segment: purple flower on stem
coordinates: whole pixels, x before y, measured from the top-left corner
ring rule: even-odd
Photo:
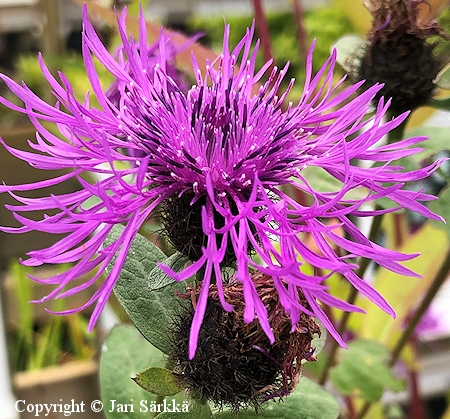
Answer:
[[[299,103],[282,106],[293,80],[284,94],[277,95],[288,66],[279,71],[275,68],[261,87],[257,84],[270,67],[270,61],[259,70],[255,69],[257,45],[252,51],[253,26],[232,52],[228,48],[229,27],[225,28],[223,51],[203,75],[194,57],[192,64],[197,83],[185,94],[168,71],[167,41],[162,34],[153,71],[149,71],[149,54],[144,18],[140,17],[140,36],[137,42],[126,37],[125,11],[117,21],[123,44],[118,60],[114,59],[103,46],[89,21],[86,6],[83,11],[83,57],[88,76],[100,108],[90,107],[88,95],[83,103],[75,99],[71,85],[62,73],[58,83],[39,57],[42,71],[52,88],[58,104],[50,105],[32,93],[25,84],[18,85],[6,76],[1,76],[11,91],[25,103],[23,109],[1,98],[1,103],[27,115],[37,130],[36,141],[29,143],[36,153],[20,151],[2,143],[9,152],[43,170],[68,169],[70,173],[53,179],[28,185],[1,186],[0,192],[10,192],[21,204],[8,207],[23,226],[19,228],[2,228],[4,232],[23,233],[33,230],[68,235],[50,248],[30,252],[25,265],[75,263],[66,272],[42,281],[56,288],[41,301],[69,296],[95,283],[116,254],[114,266],[88,302],[70,313],[95,304],[89,327],[94,326],[118,278],[133,240],[142,224],[162,206],[168,220],[176,220],[177,212],[186,215],[168,235],[175,247],[193,261],[179,274],[162,265],[164,271],[180,282],[199,272],[204,274],[190,335],[190,358],[194,356],[211,283],[216,282],[219,300],[226,311],[234,309],[224,296],[222,267],[235,264],[234,280],[242,283],[245,304],[244,321],[251,322],[256,316],[270,341],[274,340],[266,309],[252,281],[252,273],[256,270],[272,278],[282,305],[291,318],[294,330],[302,312],[318,317],[340,345],[345,345],[320,306],[319,302],[345,310],[362,311],[328,294],[326,280],[333,273],[339,273],[364,295],[389,314],[395,313],[380,294],[355,274],[357,256],[367,258],[388,269],[406,275],[415,274],[398,263],[416,257],[386,249],[368,240],[348,217],[374,216],[400,208],[407,208],[430,218],[440,219],[419,202],[431,200],[432,196],[402,189],[406,182],[423,179],[439,166],[439,161],[419,170],[408,172],[390,162],[420,151],[415,145],[426,138],[412,138],[373,149],[376,143],[405,119],[406,114],[384,123],[388,103],[380,101],[373,116],[365,118],[381,85],[375,85],[351,100],[362,83],[343,89],[332,85],[336,54],[332,55],[315,76],[312,72],[312,48],[308,56],[305,86]],[[20,197],[16,192],[49,187],[73,177],[79,179],[82,188],[76,193],[32,199]],[[342,183],[340,190],[325,193],[316,191],[303,176],[304,168],[317,166]],[[117,79],[119,98],[113,100],[102,88],[94,67],[92,53]],[[297,202],[283,191],[282,185],[289,185],[308,195],[312,202],[309,206]],[[365,210],[360,206],[387,197],[397,205],[395,209]],[[115,224],[125,225],[124,233],[113,243],[103,248],[103,242]],[[24,217],[21,212],[56,210],[56,214],[34,221]],[[97,273],[85,284],[73,287],[72,280],[97,268]],[[85,171],[96,173],[102,178],[92,185],[79,176]],[[65,140],[53,135],[40,122],[54,122]],[[302,240],[303,232],[311,235],[320,251],[309,249]],[[347,194],[356,188],[365,188],[367,195],[362,199],[351,199]],[[376,167],[357,167],[355,160],[382,163]],[[188,238],[194,233],[188,247],[177,241],[177,233]],[[316,274],[309,274],[301,267],[306,264],[319,268]],[[339,219],[339,225],[330,226],[325,222],[330,218]],[[302,306],[299,297],[300,288],[309,307]],[[338,226],[346,230],[345,238],[335,232]],[[344,250],[337,255],[336,245]]]

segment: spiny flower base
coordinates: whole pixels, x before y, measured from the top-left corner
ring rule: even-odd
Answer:
[[[375,101],[380,100],[382,96],[392,98],[390,111],[397,115],[411,109],[416,109],[432,98],[435,87],[433,80],[442,66],[440,60],[434,55],[434,45],[415,35],[392,33],[385,39],[380,38],[369,46],[362,59],[358,73],[358,80],[366,80],[369,86],[379,81],[386,85],[375,95]]]
[[[160,216],[163,224],[165,234],[175,249],[187,257],[192,260],[198,260],[202,255],[202,248],[207,246],[207,238],[202,229],[201,209],[206,203],[206,197],[198,198],[194,203],[190,202],[196,197],[193,193],[186,193],[181,196],[175,194],[164,200],[161,206]],[[236,258],[233,249],[231,241],[227,248],[225,259],[230,263],[235,262]],[[224,218],[215,211],[214,214],[214,221],[217,228],[222,228],[225,223]],[[220,248],[220,243],[221,235],[218,238],[218,245]]]
[[[223,284],[226,300],[235,307],[233,312],[225,312],[221,305],[216,285],[210,286],[208,304],[200,333],[195,357],[189,361],[188,356],[190,328],[194,314],[195,303],[202,287],[188,287],[188,292],[193,302],[191,309],[179,317],[174,327],[172,337],[173,341],[171,359],[175,365],[174,371],[179,377],[180,384],[187,388],[194,394],[213,403],[219,408],[228,407],[235,411],[252,407],[257,410],[264,401],[290,394],[300,379],[302,360],[316,361],[311,343],[315,335],[320,335],[320,328],[313,317],[302,314],[295,331],[291,333],[292,325],[279,300],[277,291],[270,277],[259,273],[252,278],[268,312],[270,321],[275,337],[275,343],[271,344],[257,320],[247,324],[243,320],[244,309],[242,283]],[[299,296],[301,304],[308,306],[303,296]]]
[[[203,196],[197,199],[193,193],[187,192],[180,196],[177,193],[164,200],[160,206],[160,210],[158,214],[162,222],[163,228],[163,232],[167,237],[169,241],[175,249],[193,261],[200,259],[203,254],[203,248],[207,246],[208,239],[203,231],[202,222],[202,209],[206,204],[207,198]],[[236,261],[236,254],[231,241],[229,241],[225,252],[224,259],[222,262],[224,266],[234,266]],[[224,227],[225,223],[225,218],[214,209],[212,212],[216,229],[220,229]],[[234,201],[230,200],[228,203],[231,214],[235,217],[239,212]],[[217,234],[216,239],[218,248],[221,246],[222,234]],[[255,229],[251,224],[250,229],[257,238]],[[242,195],[247,199],[250,193]]]
[[[397,115],[407,111],[412,111],[423,105],[432,98],[435,88],[433,81],[436,76],[443,66],[443,60],[435,54],[436,40],[431,36],[439,36],[444,37],[443,30],[435,21],[425,22],[420,17],[420,7],[430,7],[426,0],[370,0],[365,3],[373,17],[372,27],[368,35],[369,44],[364,52],[357,74],[357,80],[366,80],[366,87],[376,83],[384,83],[384,88],[376,93],[375,102],[382,97],[391,98],[390,114]]]

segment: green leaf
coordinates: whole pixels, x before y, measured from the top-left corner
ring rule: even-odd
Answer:
[[[165,396],[175,395],[184,389],[180,388],[176,376],[171,371],[165,368],[157,367],[151,367],[138,374],[134,379],[135,382],[145,390],[156,395]]]
[[[224,411],[220,413],[216,413],[215,418],[220,419],[294,419],[336,419],[339,415],[339,404],[330,393],[326,392],[322,387],[306,377],[302,377],[295,391],[280,402],[273,401],[264,403],[258,414],[250,411],[245,411],[241,412],[236,416],[232,411]]]
[[[317,333],[314,337],[311,343],[311,345],[314,349],[314,355],[316,356],[321,352],[325,345],[327,335],[327,331],[326,329],[320,320],[316,319],[316,322],[319,324],[321,332],[320,337]]]
[[[214,417],[210,408],[207,404],[199,403],[193,400],[187,406],[183,404],[181,406],[177,406],[180,411],[176,412],[170,412],[168,411],[158,414],[155,419],[213,419]],[[170,406],[174,411],[173,404],[172,407]],[[184,411],[182,410],[184,407]]]
[[[354,69],[358,67],[356,52],[366,43],[365,39],[358,35],[349,34],[351,35],[345,35],[337,40],[333,46],[331,47],[337,49],[337,63],[343,67],[346,72],[351,73]]]
[[[173,285],[175,281],[161,270],[157,265],[151,271],[149,275],[149,286],[151,290],[158,290],[163,288],[169,285]],[[188,260],[183,254],[177,252],[169,257],[162,261],[163,264],[170,267],[173,271],[179,272],[183,269],[186,264]]]
[[[179,282],[174,280],[165,274],[159,267],[155,267],[150,273],[145,298],[139,306],[139,311],[136,317],[142,318],[141,326],[140,330],[151,343],[165,353],[169,354],[171,347],[168,337],[170,336],[174,318],[179,315],[186,305],[186,301],[180,298],[176,293],[185,293],[187,281]],[[177,253],[162,261],[162,263],[177,272],[181,271],[187,262],[187,258],[179,253]]]
[[[344,184],[323,169],[319,167],[313,166],[309,166],[302,170],[302,175],[313,189],[319,192],[340,192]],[[344,197],[346,199],[358,199],[356,200],[364,199],[368,193],[367,189],[362,187],[358,187],[348,192]]]
[[[446,223],[436,220],[432,220],[433,225],[438,228],[445,231],[450,240],[450,186],[447,186],[439,195],[439,199],[431,202],[429,205],[429,209],[437,214],[442,216],[446,221]]]
[[[120,280],[130,282],[136,279],[147,278],[151,270],[155,268],[157,263],[167,258],[167,256],[155,245],[143,236],[139,234],[137,234],[132,244],[124,266],[124,271],[128,271],[126,275],[121,275]],[[115,225],[105,240],[105,247],[113,243],[120,238],[124,230],[124,226],[120,225]],[[112,268],[114,261],[113,260],[107,268]]]
[[[427,106],[437,109],[446,110],[446,111],[450,111],[450,97],[444,97],[446,98],[438,99],[432,99],[427,102],[426,105]]]
[[[147,340],[163,352],[168,353],[170,349],[170,345],[168,341],[169,329],[171,327],[174,313],[179,312],[183,302],[175,293],[185,291],[185,283],[175,281],[166,275],[156,266],[157,262],[161,262],[169,266],[173,269],[180,269],[187,260],[176,254],[168,258],[150,241],[138,234],[132,244],[122,271],[114,289],[117,298],[134,324]],[[107,246],[119,237],[123,230],[123,226],[116,226],[105,242]],[[109,266],[110,268],[114,263],[114,259]]]
[[[108,419],[148,419],[148,414],[141,413],[139,405],[142,400],[148,402],[154,401],[155,397],[138,386],[131,378],[150,365],[163,364],[163,354],[147,342],[141,334],[131,325],[119,325],[111,330],[102,348],[100,363],[100,381],[101,395],[104,405],[104,413]],[[134,405],[134,412],[119,412],[117,408],[119,404],[125,405],[130,403]],[[116,409],[111,409],[112,400],[115,400]]]
[[[450,90],[450,63],[449,63],[438,73],[436,77],[433,81],[437,86],[443,89]]]
[[[367,401],[376,401],[380,399],[386,387],[395,391],[399,391],[403,389],[403,382],[395,378],[387,364],[389,353],[388,349],[377,342],[365,340],[356,340],[348,344],[348,350],[340,348],[339,357],[340,355],[339,363],[330,371],[330,378],[337,390],[346,395],[360,396]]]
[[[422,162],[422,161],[433,157],[437,153],[444,150],[450,150],[450,134],[447,127],[422,127],[406,132],[405,138],[420,136],[427,136],[429,139],[418,144],[416,146],[425,149],[421,152],[410,157],[418,163]]]

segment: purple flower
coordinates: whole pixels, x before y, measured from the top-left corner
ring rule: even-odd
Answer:
[[[202,36],[202,34],[198,34],[189,39],[185,44],[179,46],[168,39],[165,43],[164,48],[164,57],[166,69],[165,70],[166,75],[172,79],[179,90],[186,94],[189,89],[185,74],[178,70],[176,66],[176,56],[181,52],[187,48],[194,42]],[[114,106],[119,108],[121,98],[125,97],[129,81],[122,78],[117,78],[108,89],[105,94],[107,98]],[[154,72],[159,60],[160,52],[159,48],[161,43],[156,42],[147,49],[147,60],[143,59],[146,65],[144,69],[147,72],[150,79],[154,77]],[[129,60],[125,59],[126,53],[124,50],[124,45],[120,45],[114,55],[122,64],[122,69],[129,73],[130,77],[134,78],[133,71],[136,71],[136,69]],[[140,150],[130,149],[126,152],[136,158],[143,157],[147,154]],[[135,49],[139,52],[140,45],[136,42]],[[169,85],[168,92],[172,92],[173,88]]]
[[[198,34],[189,39],[186,43],[180,46],[170,41],[170,39],[166,40],[164,47],[166,71],[166,75],[174,80],[178,89],[186,94],[189,88],[185,75],[176,68],[176,56],[181,52],[186,49],[194,42],[200,38],[203,34]],[[107,98],[117,107],[120,107],[120,99],[126,95],[127,88],[129,81],[122,78],[117,78],[108,89],[106,93]],[[157,42],[146,49],[147,55],[147,60],[143,57],[146,64],[145,70],[150,78],[154,78],[154,72],[160,58],[160,43]],[[126,55],[125,46],[121,44],[114,55],[121,63],[122,69],[129,73],[131,78],[135,77],[133,73],[136,69],[129,60],[125,59]],[[139,53],[140,44],[136,43],[134,49]],[[168,92],[172,91],[170,86],[168,86]]]
[[[251,322],[256,316],[270,340],[274,340],[266,309],[251,279],[255,269],[272,278],[282,305],[291,318],[294,329],[302,311],[317,316],[340,344],[345,345],[320,306],[319,302],[345,310],[362,311],[328,294],[326,280],[333,273],[339,273],[363,294],[389,314],[395,313],[380,294],[355,274],[355,257],[365,257],[394,272],[409,275],[415,274],[398,263],[415,257],[386,249],[368,240],[348,217],[372,216],[393,210],[364,210],[361,205],[383,197],[389,198],[399,208],[407,208],[430,218],[439,218],[419,202],[433,199],[430,195],[401,189],[406,183],[427,177],[441,162],[409,173],[390,162],[421,150],[409,147],[423,141],[423,137],[409,139],[374,149],[374,145],[388,132],[400,124],[407,115],[383,122],[389,104],[379,101],[374,116],[365,119],[371,103],[381,86],[377,84],[351,100],[362,83],[343,89],[342,81],[333,87],[334,53],[314,77],[312,71],[312,49],[309,54],[303,95],[298,104],[283,105],[288,91],[277,96],[288,66],[280,71],[274,69],[261,87],[257,85],[272,63],[255,70],[257,45],[252,51],[253,26],[232,52],[228,48],[229,26],[225,29],[223,51],[203,75],[193,58],[196,83],[185,95],[168,72],[167,40],[161,35],[158,56],[151,57],[155,69],[150,72],[144,20],[141,15],[139,42],[127,38],[124,12],[118,22],[123,45],[120,58],[116,61],[101,43],[88,19],[86,6],[83,11],[83,53],[85,66],[100,108],[90,106],[88,97],[81,103],[75,99],[71,85],[61,73],[59,83],[50,73],[40,57],[41,68],[59,102],[53,107],[32,93],[25,84],[18,85],[6,76],[1,76],[8,86],[26,105],[22,108],[1,99],[2,103],[29,116],[37,131],[36,141],[29,143],[36,153],[20,151],[3,144],[10,153],[42,170],[69,169],[69,173],[54,179],[27,185],[2,186],[0,191],[12,194],[22,204],[8,207],[23,225],[19,228],[1,228],[5,232],[22,233],[33,230],[68,235],[50,248],[30,252],[26,265],[74,263],[66,272],[43,281],[57,287],[41,301],[72,295],[96,282],[116,253],[114,267],[87,303],[75,311],[96,303],[89,327],[94,326],[118,278],[133,240],[142,224],[158,209],[164,208],[167,233],[174,246],[193,261],[179,274],[163,266],[164,271],[180,282],[201,271],[204,275],[191,331],[190,357],[194,357],[211,281],[217,282],[219,299],[224,309],[230,312],[233,308],[225,299],[222,287],[222,267],[235,266],[233,281],[242,281],[245,304],[244,321]],[[76,193],[32,199],[18,196],[16,192],[52,186],[72,177],[79,179],[82,188]],[[319,167],[342,183],[340,190],[325,193],[314,190],[302,174],[306,167]],[[103,91],[94,67],[91,53],[116,77],[120,98],[116,100]],[[295,201],[282,188],[287,184],[310,197],[312,205],[307,206]],[[106,248],[102,245],[113,226],[120,223],[125,226],[122,236]],[[56,210],[56,214],[34,221],[22,216],[23,211]],[[93,278],[81,286],[71,288],[72,280],[98,268]],[[55,123],[65,141],[49,132],[40,121]],[[79,176],[85,171],[96,173],[101,179],[92,185]],[[308,248],[302,240],[303,233],[310,233],[319,251]],[[356,188],[365,188],[367,195],[362,199],[353,199],[347,194]],[[355,160],[382,163],[375,167],[357,167]],[[318,274],[309,274],[302,266],[307,264],[319,268]],[[300,304],[299,287],[310,307]],[[339,219],[339,225],[328,226],[326,220]],[[167,221],[177,222],[177,231],[171,230]],[[345,230],[345,238],[336,233],[338,226]],[[191,241],[185,246],[179,236]],[[336,245],[344,250],[337,255]]]

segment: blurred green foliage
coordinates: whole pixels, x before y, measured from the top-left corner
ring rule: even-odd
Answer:
[[[45,64],[58,80],[58,72],[62,72],[70,82],[75,95],[78,100],[83,102],[87,93],[91,88],[82,57],[75,54],[65,54],[60,56],[48,56],[44,57]],[[24,55],[19,57],[15,65],[15,70],[14,80],[19,83],[24,82],[36,95],[50,103],[57,101],[51,94],[51,88],[43,75],[36,55]],[[23,119],[23,115],[4,106],[0,104],[0,125],[6,128],[11,127]],[[94,58],[94,62],[102,85],[106,90],[113,80],[113,76],[101,65]],[[5,98],[18,106],[22,106],[21,101],[13,94],[8,89],[4,94]],[[91,94],[90,99],[91,105],[98,106],[95,95]]]
[[[446,40],[439,37],[433,37],[432,42],[436,42],[436,51],[438,55],[442,57],[445,62],[450,62],[450,40]],[[439,23],[443,28],[446,34],[450,37],[450,6],[441,14],[438,20]]]
[[[331,47],[338,38],[344,35],[355,31],[354,24],[340,11],[332,6],[305,11],[304,23],[309,45],[315,37],[317,41],[313,57],[313,66],[316,71],[321,67],[330,54]],[[297,38],[297,32],[295,18],[292,13],[269,13],[267,17],[275,63],[278,67],[283,67],[290,60],[290,67],[285,79],[286,83],[293,77],[297,79],[297,89],[301,89],[305,74],[305,65],[300,54],[299,42]],[[188,22],[188,27],[192,32],[201,31],[205,32],[205,36],[200,41],[217,51],[221,50],[223,36],[224,22],[222,17],[213,18],[195,17]],[[226,21],[230,26],[230,47],[233,48],[244,35],[246,28],[252,24],[253,16],[226,16]],[[258,57],[257,68],[263,64],[261,51]]]
[[[285,78],[286,84],[292,77],[298,80],[292,91],[292,96],[300,96],[305,73],[305,65],[301,57],[295,21],[292,13],[270,13],[267,17],[274,54],[275,64],[282,68],[289,60],[291,65]],[[315,37],[317,41],[313,58],[313,64],[316,71],[321,67],[330,54],[330,48],[337,39],[346,33],[354,32],[354,25],[338,8],[326,7],[312,10],[305,12],[304,24],[307,34],[309,45]],[[45,62],[54,75],[61,70],[71,83],[77,100],[83,101],[90,87],[82,57],[74,54],[66,54],[58,57],[45,56]],[[19,82],[24,81],[30,89],[40,97],[52,101],[50,87],[43,76],[36,55],[26,55],[20,57],[16,64],[16,74],[14,79]],[[220,52],[222,45],[224,24],[222,16],[215,18],[194,18],[189,21],[188,27],[191,32],[205,31],[205,35],[200,41],[205,44]],[[231,26],[230,42],[231,48],[235,46],[245,33],[246,28],[252,24],[253,16],[227,16],[226,20]],[[0,121],[3,125],[12,126],[21,116],[17,112],[11,111],[2,106],[0,112]],[[112,81],[112,76],[100,65],[96,65],[97,71],[104,88],[108,87]],[[20,101],[8,92],[6,98],[20,106]],[[258,57],[257,66],[261,66],[263,62],[261,51]],[[95,96],[91,94],[91,105],[96,106]]]
[[[18,324],[8,332],[11,366],[13,371],[36,370],[74,360],[91,359],[94,355],[97,347],[96,334],[87,332],[88,318],[81,313],[64,316],[47,315],[35,318],[33,307],[30,301],[36,299],[34,292],[36,285],[27,275],[37,273],[32,268],[21,265],[14,260],[9,267],[9,271],[13,286],[12,290],[17,303]],[[54,300],[51,309],[57,311],[65,310],[64,300]],[[58,268],[58,272],[63,272],[68,267],[63,265]]]
[[[46,65],[55,76],[58,72],[62,72],[70,82],[78,100],[83,101],[86,94],[91,88],[82,57],[76,54],[67,54],[59,56],[49,56],[44,59]],[[43,75],[36,56],[34,55],[30,56],[26,55],[20,57],[16,65],[17,73],[16,80],[22,80],[27,84],[30,89],[40,97],[45,97],[50,88]],[[105,89],[112,83],[113,77],[104,67],[94,60],[97,72]],[[93,94],[91,99],[95,99]]]

